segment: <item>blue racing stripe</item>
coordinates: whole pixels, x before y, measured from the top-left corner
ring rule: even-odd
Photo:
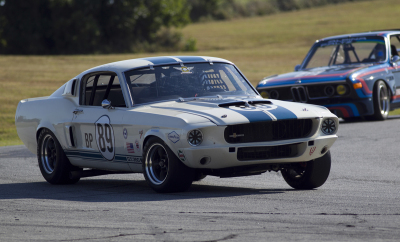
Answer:
[[[361,98],[365,98],[372,97],[372,94],[370,94],[366,95],[362,90],[363,89],[356,89],[356,91],[357,95]]]
[[[176,64],[180,62],[178,62],[174,59],[169,57],[150,57],[148,58],[141,58],[143,59],[151,62],[155,65],[160,64]]]
[[[260,110],[252,109],[248,109],[244,108],[240,110],[238,109],[228,109],[230,110],[239,113],[248,119],[250,123],[255,122],[268,121],[272,121],[272,118],[268,115],[262,111]]]
[[[100,154],[102,153],[96,152],[85,152],[81,151],[80,153],[79,151],[79,154],[81,158],[90,159],[98,159],[102,160],[105,158]]]
[[[85,160],[89,160],[106,161],[100,152],[96,152],[79,150],[66,150],[64,151],[67,156],[67,157],[85,159]],[[114,158],[113,162],[121,162],[130,163],[141,164],[141,156],[128,155],[120,154],[116,154]]]
[[[356,105],[352,103],[340,103],[342,104],[338,104],[324,105],[324,106],[328,108],[345,108],[349,113],[351,115],[351,111],[352,113],[352,115],[356,117],[360,116],[358,109]],[[351,116],[349,116],[349,117],[353,117]]]
[[[268,112],[275,116],[277,119],[278,120],[292,119],[296,119],[298,118],[294,113],[287,109],[283,107],[277,106],[277,108],[276,109],[268,110]]]

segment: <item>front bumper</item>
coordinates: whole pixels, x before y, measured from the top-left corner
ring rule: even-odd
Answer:
[[[365,98],[363,99],[354,99],[356,100],[342,99],[320,100],[317,102],[310,102],[310,103],[318,105],[324,106],[337,116],[342,118],[346,118],[366,116],[374,114],[373,102],[372,98]]]
[[[184,148],[179,150],[181,160],[188,166],[193,168],[216,169],[239,166],[258,164],[290,163],[299,162],[304,162],[318,158],[326,153],[337,139],[337,135],[331,135],[327,136],[320,136],[314,139],[309,138],[286,141],[282,141],[263,143],[229,144],[209,146]],[[272,151],[276,147],[281,147],[289,147],[292,151],[290,157],[286,157],[280,158],[276,156],[272,155],[268,159],[268,150]],[[243,160],[243,156],[238,155],[239,150],[244,148],[248,150],[253,148],[258,151],[263,150],[261,155],[254,158],[249,157]],[[264,155],[262,159],[256,158]]]
[[[372,95],[367,96],[357,93],[362,91],[360,89],[354,90],[350,85],[343,81],[335,84],[323,83],[304,85],[282,86],[277,86],[261,87],[257,89],[260,93],[266,92],[270,95],[275,93],[279,100],[288,101],[300,102],[324,106],[328,108],[333,113],[339,117],[343,118],[347,118],[364,116],[373,115],[374,113]],[[324,95],[324,89],[327,87],[332,87],[332,91],[336,89],[337,85],[346,85],[349,91],[346,95],[341,96],[336,93],[331,96]]]

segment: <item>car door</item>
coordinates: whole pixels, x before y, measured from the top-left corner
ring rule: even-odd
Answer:
[[[123,142],[123,116],[126,111],[126,104],[118,77],[115,73],[106,72],[98,74],[90,74],[83,77],[81,83],[80,104],[73,112],[72,124],[74,132],[75,148],[68,157],[73,160],[72,163],[84,167],[103,169],[120,170],[131,171],[124,157],[120,155],[125,153],[126,148]],[[102,107],[102,101],[106,99],[111,102],[111,106],[107,108]]]

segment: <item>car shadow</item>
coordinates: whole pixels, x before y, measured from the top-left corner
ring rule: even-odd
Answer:
[[[256,189],[250,188],[210,185],[198,183],[194,183],[188,191],[179,193],[172,193],[162,194],[154,192],[147,184],[144,180],[89,179],[80,181],[76,184],[72,185],[52,185],[46,182],[28,182],[22,183],[0,184],[0,200],[15,199],[30,199],[53,200],[91,202],[132,202],[155,201],[175,200],[223,197],[229,197],[259,195],[271,195],[297,191],[293,189]]]

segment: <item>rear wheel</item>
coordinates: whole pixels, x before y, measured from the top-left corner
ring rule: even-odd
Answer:
[[[46,181],[52,184],[72,184],[78,182],[80,179],[80,177],[72,176],[71,171],[77,170],[81,169],[71,165],[55,135],[49,130],[43,129],[40,133],[38,140],[37,153],[38,162],[42,175]]]
[[[390,109],[390,93],[384,81],[377,81],[374,86],[373,95],[374,113],[375,114],[370,117],[374,120],[383,120],[387,119]]]
[[[331,161],[330,150],[325,155],[317,159],[302,163],[296,164],[289,168],[281,170],[281,173],[287,184],[296,189],[313,189],[319,187],[323,185],[327,179],[329,175],[331,166]]]
[[[146,143],[144,148],[142,168],[143,168],[143,173],[147,182],[154,191],[162,193],[187,191],[191,185],[194,178],[194,169],[190,168],[183,164],[164,142],[160,139],[156,137],[151,137]]]

